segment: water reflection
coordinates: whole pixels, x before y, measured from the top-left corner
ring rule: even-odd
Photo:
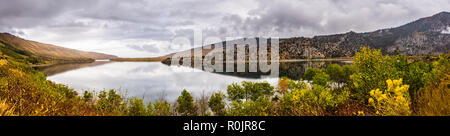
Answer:
[[[96,62],[82,63],[68,63],[58,64],[47,66],[35,67],[40,71],[45,73],[49,76],[51,76],[69,71],[70,71],[86,67],[90,67],[99,66],[105,64],[110,63],[110,61],[94,61]]]
[[[352,61],[291,61],[289,62],[280,62],[279,65],[279,74],[275,76],[278,77],[287,77],[290,79],[297,80],[301,78],[308,68],[322,68],[327,66],[331,64],[347,65],[352,63]],[[256,72],[249,72],[249,64],[247,63],[245,64],[245,72],[214,72],[212,73],[227,75],[240,77],[245,78],[252,78],[259,79],[271,75],[270,71],[268,72],[262,72],[257,68]],[[230,63],[224,63],[224,67],[222,71],[226,71],[225,70],[226,65],[234,65],[234,71],[237,71],[236,64]],[[195,67],[191,64],[190,68],[195,68],[200,70],[204,70],[206,68],[204,67]],[[170,64],[166,64],[166,65],[171,66]],[[180,65],[183,66],[185,65]]]
[[[351,64],[347,62],[335,61],[307,61],[305,62],[288,62],[280,63],[280,76],[278,77],[287,77],[294,80],[298,80],[303,77],[303,76],[307,69],[312,68],[322,68],[327,66],[331,64],[335,64],[344,65]]]
[[[263,74],[253,73],[229,73],[207,72],[189,67],[179,66],[171,66],[156,62],[93,62],[95,63],[69,64],[63,64],[39,68],[42,71],[48,74],[48,79],[57,83],[65,84],[74,89],[80,92],[86,90],[99,92],[99,90],[118,89],[127,96],[133,96],[145,99],[143,101],[155,101],[164,95],[168,101],[175,101],[183,89],[187,89],[188,91],[192,92],[194,96],[200,96],[203,91],[207,94],[221,90],[225,92],[228,85],[234,82],[249,81],[259,82],[266,81],[275,86],[278,81],[278,77],[268,77]],[[323,67],[329,64],[334,63],[343,64],[338,62],[287,62],[285,63],[280,63],[280,76],[285,76],[294,79],[300,79],[307,68],[314,67]]]

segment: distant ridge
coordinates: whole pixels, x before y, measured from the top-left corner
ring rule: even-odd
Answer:
[[[0,46],[4,46],[5,43],[19,50],[25,51],[33,55],[49,59],[67,60],[82,59],[110,59],[117,58],[117,56],[100,53],[81,51],[79,50],[66,48],[54,45],[37,42],[23,39],[21,38],[8,33],[0,33]]]
[[[371,48],[381,49],[382,52],[388,54],[394,54],[399,53],[412,56],[445,54],[450,52],[450,12],[441,12],[432,16],[419,19],[410,23],[398,27],[378,30],[372,32],[358,33],[351,31],[347,33],[330,35],[316,36],[312,38],[298,37],[280,39],[279,46],[281,60],[296,59],[319,58],[352,57],[358,50],[359,52],[361,46],[367,46]],[[216,44],[214,47],[224,47],[228,41]],[[207,54],[212,49],[203,49],[203,54]],[[180,52],[177,53],[190,53],[193,49]],[[174,53],[163,56],[168,58],[176,53]]]

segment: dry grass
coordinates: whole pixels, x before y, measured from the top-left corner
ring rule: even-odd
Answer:
[[[5,100],[0,100],[0,116],[15,116],[14,111],[14,107],[9,105]]]
[[[46,80],[45,74],[34,70],[25,64],[12,61],[8,61],[8,63],[0,66],[0,99],[3,100],[3,106],[2,111],[9,114],[2,114],[5,115],[12,115],[11,110],[14,115],[27,116],[44,116],[67,115],[97,115],[99,114],[93,106],[85,103],[80,99],[74,91],[63,85],[53,83]]]
[[[418,114],[420,115],[431,116],[449,116],[450,114],[450,88],[449,90],[450,84],[450,73],[446,73],[437,83],[432,83],[425,86],[421,91],[418,96],[417,103]]]

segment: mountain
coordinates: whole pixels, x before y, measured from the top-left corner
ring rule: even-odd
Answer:
[[[384,53],[393,54],[399,52],[406,55],[434,55],[448,53],[450,49],[450,34],[445,32],[450,31],[450,12],[441,12],[441,13],[425,18],[420,19],[402,26],[394,28],[377,30],[372,32],[362,33],[349,32],[344,34],[331,35],[325,36],[317,36],[311,39],[305,39],[291,38],[288,40],[293,40],[295,44],[289,44],[279,45],[287,48],[279,47],[282,49],[290,48],[290,46],[304,47],[308,47],[312,49],[313,54],[301,54],[302,56],[309,57],[334,57],[351,56],[358,50],[360,46],[368,46],[374,48],[381,49]],[[310,41],[311,44],[300,44],[306,41]],[[285,56],[289,58],[293,56]]]
[[[382,52],[388,54],[394,54],[399,53],[412,56],[427,55],[435,55],[449,53],[450,49],[450,12],[442,12],[430,17],[422,18],[410,23],[394,28],[376,30],[372,32],[358,33],[351,31],[347,33],[330,35],[316,36],[312,38],[298,37],[280,39],[279,45],[280,53],[280,59],[294,59],[317,58],[350,57],[354,55],[359,50],[361,46],[367,46],[372,48],[381,49]],[[203,49],[203,54],[207,54],[210,50]],[[217,44],[224,46],[227,41]],[[188,51],[179,52],[182,53],[189,53],[189,49]],[[167,59],[162,62],[169,62]],[[171,56],[171,54],[165,56]]]
[[[0,33],[0,46],[7,47],[15,51],[23,54],[24,53],[43,58],[50,60],[71,60],[94,59],[108,59],[117,58],[117,56],[100,53],[88,52],[72,49],[61,47],[54,45],[41,43],[33,41],[23,39],[19,37],[12,35],[8,33]]]

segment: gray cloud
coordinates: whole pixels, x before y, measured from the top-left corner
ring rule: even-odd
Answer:
[[[3,27],[18,27],[20,28],[33,27],[44,24],[48,24],[50,22],[54,21],[53,19],[58,16],[71,11],[76,10],[89,5],[95,5],[96,1],[86,0],[69,1],[57,0],[44,0],[40,1],[30,0],[16,0],[12,1],[8,0],[0,0],[1,4],[0,5],[0,25]]]
[[[278,33],[280,37],[299,36],[309,36],[325,34],[342,33],[352,30],[361,32],[368,31],[389,27],[395,27],[415,20],[421,17],[430,16],[438,12],[450,10],[450,1],[444,0],[425,1],[415,0],[373,0],[368,1],[358,0],[296,0],[280,0],[276,2],[272,2],[268,0],[258,1],[258,8],[249,11],[250,17],[242,18],[232,15],[223,17],[223,20],[230,22],[230,26],[223,26],[227,28],[231,28],[233,33],[239,33],[239,35],[264,35],[271,36]]]
[[[134,49],[138,51],[144,51],[152,53],[156,53],[160,52],[160,49],[156,47],[158,45],[150,44],[146,44],[144,45],[127,45],[127,47]]]
[[[0,0],[0,31],[9,32],[33,40],[60,45],[71,48],[90,50],[99,47],[106,50],[94,50],[126,57],[148,57],[143,55],[163,55],[169,51],[161,47],[175,37],[182,36],[192,39],[193,29],[203,29],[203,36],[216,36],[223,39],[228,36],[237,37],[272,36],[284,37],[299,36],[310,36],[326,34],[343,33],[351,30],[359,32],[372,31],[378,29],[398,26],[442,11],[450,11],[450,1],[446,0],[312,0],[251,0],[247,1],[233,0],[182,0],[178,1],[156,0],[60,0]],[[136,49],[147,49],[148,54],[132,53]],[[143,43],[147,43],[144,48]]]

